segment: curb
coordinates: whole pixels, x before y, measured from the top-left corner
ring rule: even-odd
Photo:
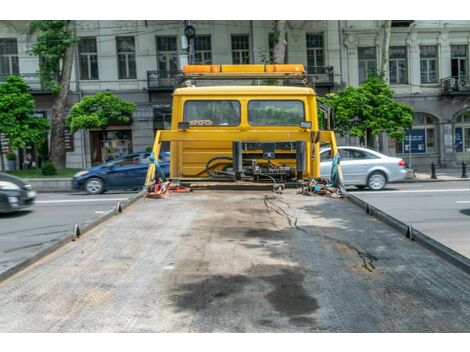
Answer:
[[[69,233],[65,233],[61,235],[59,240],[50,245],[45,246],[43,249],[24,260],[16,264],[4,271],[0,273],[0,283],[48,255],[72,241],[76,239],[74,231],[70,231]],[[87,232],[101,224],[110,218],[117,215],[122,211],[130,206],[140,199],[144,197],[147,192],[146,191],[142,191],[126,201],[122,204],[118,203],[116,208],[108,211],[92,222],[87,224],[82,227],[79,227],[80,237]]]
[[[428,179],[418,180],[414,179],[406,180],[402,180],[398,182],[394,182],[391,184],[400,183],[426,183],[445,182],[455,182],[470,181],[470,178],[461,178],[445,179],[441,179],[437,178],[439,179]]]
[[[379,220],[387,224],[401,233],[407,238],[426,248],[465,272],[470,274],[470,259],[460,254],[446,246],[436,241],[427,235],[420,231],[377,208],[371,205],[367,202],[349,193],[345,197],[354,204],[366,211],[367,214],[374,216]]]

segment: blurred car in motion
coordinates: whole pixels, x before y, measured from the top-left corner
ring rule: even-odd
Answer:
[[[108,190],[112,190],[141,189],[144,184],[150,160],[151,152],[141,152],[128,154],[122,157],[109,161],[101,165],[85,170],[79,172],[73,177],[72,186],[73,190],[84,190],[90,194],[100,194]],[[169,171],[170,152],[161,152],[158,161],[163,173],[168,177]]]
[[[0,173],[0,213],[7,213],[16,211],[33,205],[36,197],[36,193],[29,184],[25,183],[22,179],[8,174]]]
[[[341,159],[340,163],[344,179],[345,186],[352,185],[362,189],[367,187],[370,190],[376,191],[384,189],[388,182],[396,182],[404,179],[407,173],[404,160],[394,157],[390,157],[375,151],[366,148],[349,146],[338,146]],[[331,149],[327,148],[320,150],[320,172],[322,177],[330,178],[332,162]]]

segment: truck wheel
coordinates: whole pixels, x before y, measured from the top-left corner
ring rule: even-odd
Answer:
[[[85,190],[90,194],[100,194],[104,192],[104,185],[102,180],[98,178],[91,178],[87,180],[85,184]]]
[[[384,173],[380,171],[374,171],[369,175],[367,183],[368,188],[373,191],[377,191],[381,190],[386,187],[387,181],[386,177]]]

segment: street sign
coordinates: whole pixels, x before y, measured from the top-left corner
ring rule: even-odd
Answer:
[[[409,139],[411,136],[411,153],[425,153],[425,129],[411,129],[411,134],[406,136],[405,139],[404,144],[404,148],[405,152],[410,152],[410,146]]]

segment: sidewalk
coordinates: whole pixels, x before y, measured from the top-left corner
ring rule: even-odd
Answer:
[[[440,168],[436,167],[436,173],[437,179],[431,179],[431,168],[425,169],[424,167],[416,168],[414,175],[410,169],[408,175],[404,182],[427,182],[450,181],[461,181],[470,180],[470,178],[461,178],[462,172],[462,168]],[[467,171],[467,175],[470,175],[470,171]]]

